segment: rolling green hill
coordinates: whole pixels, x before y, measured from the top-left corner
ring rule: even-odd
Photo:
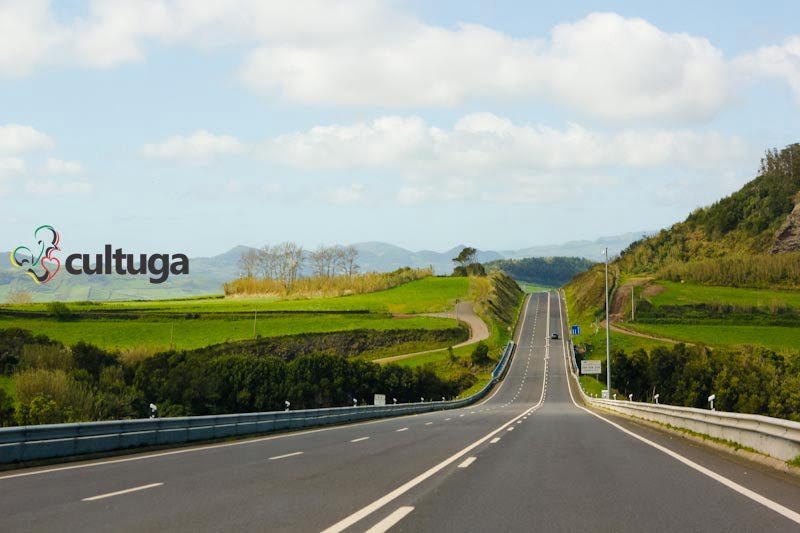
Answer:
[[[489,262],[484,265],[487,271],[501,270],[518,281],[524,282],[546,287],[558,287],[569,281],[577,274],[587,270],[595,263],[585,258],[573,257],[551,257],[541,258],[532,257],[520,259],[505,259]]]
[[[800,144],[794,144],[780,151],[768,151],[762,160],[758,176],[736,192],[708,207],[694,211],[685,220],[648,238],[635,242],[622,252],[616,264],[623,272],[656,274],[677,264],[683,264],[682,271],[687,278],[698,277],[697,281],[719,284],[734,284],[735,280],[700,272],[711,268],[708,261],[723,258],[750,258],[767,254],[800,252],[800,219],[800,210],[794,211],[799,199],[800,183]],[[757,265],[741,265],[749,270],[767,269],[768,260],[760,260]],[[800,282],[800,272],[792,272],[793,282]],[[698,269],[691,267],[699,263]]]
[[[624,395],[632,393],[638,399],[648,399],[658,392],[662,402],[704,408],[707,394],[717,394],[719,409],[798,419],[800,372],[800,159],[800,145],[794,144],[783,150],[766,152],[758,176],[738,191],[708,207],[694,211],[686,220],[632,245],[610,264],[612,347],[612,388]],[[573,323],[582,325],[585,333],[575,341],[583,357],[604,359],[604,278],[601,264],[575,277],[565,288]]]

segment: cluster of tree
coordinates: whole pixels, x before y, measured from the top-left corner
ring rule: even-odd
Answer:
[[[571,257],[550,257],[546,258],[531,258],[503,260],[496,260],[485,264],[487,271],[500,270],[517,280],[547,286],[560,286],[568,282],[575,276],[590,269],[595,263],[585,258]]]
[[[286,242],[273,246],[266,245],[259,249],[251,249],[240,254],[239,267],[244,278],[260,278],[280,281],[288,287],[292,286],[308,266],[313,276],[320,277],[330,277],[341,275],[350,277],[358,272],[358,250],[352,246],[321,246],[313,251],[305,251],[301,245],[290,242]]]
[[[20,352],[13,349],[13,345],[21,338],[30,338],[30,334],[20,330],[11,329],[0,332],[0,344],[3,350],[15,350],[14,380],[17,399],[16,406],[8,395],[0,395],[0,425],[4,426],[70,422],[130,418],[144,410],[145,406],[140,393],[129,385],[130,377],[126,373],[117,356],[85,343],[80,342],[70,348],[43,338],[34,338],[35,343],[22,345]]]
[[[658,276],[662,279],[677,281],[688,281],[696,283],[740,287],[800,287],[800,252],[781,254],[733,255],[710,259],[687,262],[672,262],[659,269]]]
[[[409,282],[433,275],[433,271],[429,268],[423,269],[413,269],[406,267],[387,273],[379,273],[371,272],[363,274],[343,275],[328,277],[322,276],[304,277],[294,280],[289,286],[281,280],[268,278],[242,277],[224,284],[223,288],[226,295],[269,294],[296,297],[317,297],[353,294],[360,294],[384,290]]]
[[[472,247],[464,247],[458,255],[458,256],[451,260],[457,264],[451,276],[459,277],[474,276],[485,276],[486,272],[484,266],[477,261],[477,250]]]
[[[287,399],[297,409],[353,405],[353,399],[362,404],[370,403],[374,393],[382,393],[401,402],[414,402],[424,398],[453,397],[474,383],[472,375],[465,372],[453,379],[445,380],[437,376],[432,367],[417,367],[412,369],[395,365],[381,365],[361,360],[327,355],[311,355],[298,357],[288,362],[276,357],[255,357],[244,355],[231,355],[209,358],[197,353],[181,352],[170,352],[147,359],[137,368],[134,383],[150,401],[154,401],[165,416],[195,415],[280,410]]]
[[[282,346],[273,339],[250,340],[247,350],[233,343],[190,351],[172,351],[141,358],[128,358],[82,342],[70,347],[20,329],[0,329],[0,368],[4,375],[14,374],[16,402],[0,388],[0,426],[70,422],[147,417],[151,401],[157,405],[162,416],[215,414],[283,409],[284,401],[289,400],[295,409],[352,405],[354,399],[361,403],[371,401],[373,393],[383,393],[402,402],[455,396],[474,384],[475,377],[465,370],[445,379],[438,377],[432,367],[406,368],[395,365],[381,365],[342,356],[338,352],[351,353],[353,343],[347,341],[348,336],[359,346],[366,348],[383,343],[375,332],[342,332],[331,342],[321,334],[310,344],[300,336],[285,339]],[[461,328],[453,328],[449,335],[460,340],[465,333]],[[413,339],[414,335],[395,332],[393,339]],[[315,353],[309,346],[316,346],[329,353]],[[277,357],[264,347],[271,347],[282,357]]]
[[[612,386],[624,395],[633,394],[635,401],[653,401],[654,394],[659,394],[659,402],[668,404],[699,408],[708,407],[707,398],[712,394],[716,395],[715,407],[719,410],[742,413],[758,414],[800,421],[800,356],[779,354],[763,348],[750,348],[740,351],[679,344],[671,347],[661,346],[649,352],[639,349],[628,355],[625,351],[614,351],[612,355]]]
[[[667,265],[708,259],[715,260],[732,255],[748,255],[768,252],[773,244],[775,232],[793,209],[796,196],[800,189],[800,144],[793,144],[781,150],[768,150],[761,162],[759,175],[736,192],[708,207],[696,210],[684,221],[654,236],[632,243],[620,256],[619,264],[625,271],[655,273]]]

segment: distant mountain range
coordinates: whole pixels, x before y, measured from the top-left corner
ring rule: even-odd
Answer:
[[[82,276],[59,275],[47,285],[36,285],[23,273],[11,267],[8,252],[0,252],[0,303],[5,302],[11,293],[22,292],[30,294],[34,301],[64,300],[68,301],[175,298],[222,293],[222,284],[236,277],[238,273],[238,258],[251,247],[239,245],[221,254],[211,257],[197,257],[190,260],[191,274],[184,276],[173,276],[163,284],[153,285],[143,276]],[[353,245],[360,251],[358,263],[362,271],[388,272],[404,266],[418,268],[432,267],[437,274],[450,274],[454,265],[452,260],[464,246],[460,245],[443,252],[425,250],[412,251],[391,244],[380,242],[366,242]],[[608,246],[610,255],[615,255],[633,242],[649,232],[635,232],[612,237],[606,237],[593,241],[574,241],[559,245],[537,246],[511,251],[479,251],[477,257],[480,262],[488,262],[500,259],[519,259],[529,257],[553,257],[558,256],[581,257],[597,261],[602,258],[602,249]]]

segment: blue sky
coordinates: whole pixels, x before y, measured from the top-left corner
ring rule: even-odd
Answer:
[[[762,150],[800,141],[800,10],[794,2],[769,2],[732,8],[730,3],[598,2],[338,2],[304,0],[290,3],[185,1],[52,2],[0,0],[0,141],[0,250],[21,244],[39,224],[59,227],[65,250],[92,251],[109,242],[131,251],[214,254],[240,243],[255,245],[292,240],[308,245],[382,240],[415,249],[446,249],[460,242],[493,249],[508,249],[664,227],[752,179]]]

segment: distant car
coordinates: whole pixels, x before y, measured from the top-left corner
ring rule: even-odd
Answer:
[[[557,332],[553,332],[551,336],[551,339],[556,340],[560,339],[559,338],[559,334]]]

